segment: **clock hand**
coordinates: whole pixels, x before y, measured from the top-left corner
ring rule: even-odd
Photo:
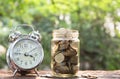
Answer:
[[[32,57],[35,61],[35,57],[32,55],[29,56]]]
[[[34,48],[30,51],[28,52],[31,52],[37,48],[36,46],[35,48]]]
[[[24,56],[28,56],[33,57],[32,55],[28,54],[25,53]]]
[[[23,55],[27,57],[28,56],[29,56],[35,60],[35,57],[33,55],[25,54]]]
[[[35,61],[35,57],[30,53],[33,51],[38,47],[36,47],[34,48],[28,52],[26,52],[25,51],[24,56],[29,56],[33,58]]]
[[[29,56],[31,52],[37,48],[36,46],[35,48],[34,48],[31,50],[27,52],[26,51],[24,55],[27,56]]]
[[[24,56],[30,56],[28,54],[24,53]]]

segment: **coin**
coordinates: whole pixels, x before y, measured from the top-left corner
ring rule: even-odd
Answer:
[[[54,70],[56,73],[67,74],[69,73],[69,68],[66,66],[56,66],[55,65]]]
[[[70,46],[69,51],[70,49],[70,53],[72,54],[72,56],[77,54],[77,51]]]
[[[72,73],[75,74],[79,69],[80,68],[76,65],[71,66],[74,67],[72,69]]]
[[[70,47],[70,48],[63,52],[63,55],[66,56],[73,56],[77,54],[76,50]]]
[[[71,63],[75,65],[79,64],[78,63],[78,56],[73,56],[72,58],[71,56],[70,63]]]
[[[51,43],[54,43],[56,45],[61,41],[59,40],[55,40]]]
[[[64,50],[68,48],[69,46],[69,41],[67,40],[63,40],[59,42],[59,50]]]
[[[74,41],[70,43],[70,46],[75,49],[78,49],[79,47],[78,48],[79,44],[77,41]]]
[[[59,63],[63,62],[65,57],[64,56],[62,53],[60,53],[55,56],[55,60],[58,64]]]
[[[66,62],[61,62],[63,63],[55,63],[55,66],[59,67],[60,66],[65,66],[66,64]]]

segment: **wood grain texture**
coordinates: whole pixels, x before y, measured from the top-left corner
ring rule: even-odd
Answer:
[[[120,79],[120,70],[110,71],[95,70],[95,71],[88,70],[84,71],[79,71],[77,75],[79,76],[75,78],[58,78],[51,76],[51,71],[39,71],[40,77],[39,77],[35,74],[24,76],[17,75],[14,77],[12,76],[12,72],[11,71],[1,70],[0,71],[0,79],[116,79]],[[88,76],[94,76],[92,77],[94,78],[88,78],[86,77]],[[94,77],[98,77],[96,78],[95,78]]]

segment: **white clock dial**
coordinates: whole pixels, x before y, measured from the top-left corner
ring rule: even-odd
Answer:
[[[40,63],[42,62],[43,58],[43,50],[41,44],[31,39],[20,39],[22,40],[18,40],[17,43],[16,41],[12,48],[12,52],[10,56],[13,60],[15,64],[19,67],[23,69],[30,69],[35,67]]]

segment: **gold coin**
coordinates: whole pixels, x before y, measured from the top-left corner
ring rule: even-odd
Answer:
[[[54,70],[56,73],[67,74],[69,73],[69,68],[66,66],[56,66],[55,65]]]
[[[72,58],[71,56],[70,63],[71,63],[75,65],[79,64],[78,63],[78,56],[73,56]]]
[[[78,49],[79,47],[78,48],[79,44],[77,41],[72,41],[74,42],[70,43],[70,46],[74,49]]]
[[[79,67],[80,66],[75,65],[74,64],[72,72],[74,75],[77,71],[78,73]]]
[[[55,66],[59,67],[60,66],[65,66],[67,64],[64,62],[60,63],[55,63]]]
[[[60,53],[55,56],[55,60],[58,64],[59,63],[63,62],[65,57],[64,56],[62,53]]]
[[[63,52],[64,56],[75,56],[77,53],[75,49],[71,48],[69,48],[69,49]]]
[[[60,41],[59,44],[59,50],[63,50],[68,48],[69,46],[69,41],[67,40],[62,40],[64,41]]]

